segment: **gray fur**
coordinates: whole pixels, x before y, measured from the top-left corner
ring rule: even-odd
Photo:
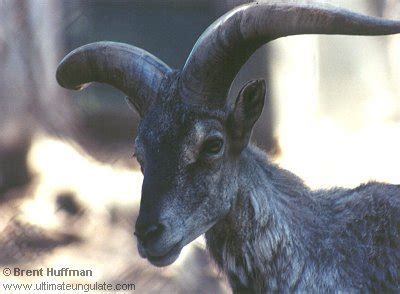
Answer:
[[[312,191],[302,183],[299,178],[267,161],[265,155],[254,147],[248,147],[243,153],[240,165],[238,192],[234,205],[228,215],[223,219],[206,234],[207,245],[216,262],[228,276],[234,292],[249,291],[258,293],[275,291],[308,293],[395,292],[400,291],[400,187],[388,184],[370,183],[351,190],[339,189]]]

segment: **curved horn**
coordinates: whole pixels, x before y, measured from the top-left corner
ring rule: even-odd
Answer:
[[[57,69],[56,77],[59,84],[64,88],[79,90],[85,87],[86,84],[93,82],[99,82],[109,84],[120,90],[133,99],[136,105],[140,108],[140,112],[144,112],[156,97],[161,86],[164,80],[172,71],[167,65],[157,58],[144,50],[127,44],[111,42],[98,42],[82,46],[68,54],[60,63]]]
[[[201,103],[213,107],[221,107],[225,105],[228,92],[231,84],[241,67],[254,52],[262,45],[275,39],[286,36],[304,34],[332,34],[355,35],[386,35],[400,32],[400,22],[361,15],[350,11],[332,7],[309,6],[297,4],[267,4],[251,3],[237,8],[221,17],[204,32],[195,45],[184,66],[180,80],[180,93],[190,103],[196,104]]]

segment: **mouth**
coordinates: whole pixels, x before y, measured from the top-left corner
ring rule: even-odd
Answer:
[[[168,250],[165,254],[158,256],[153,256],[148,254],[146,257],[151,264],[158,267],[162,267],[167,266],[173,263],[178,258],[183,247],[182,241],[180,241]]]

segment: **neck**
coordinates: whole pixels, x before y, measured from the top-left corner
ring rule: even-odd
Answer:
[[[316,214],[315,204],[310,195],[310,191],[298,177],[268,162],[265,155],[252,146],[243,151],[241,159],[239,163],[240,171],[238,178],[239,183],[236,199],[229,213],[206,234],[207,245],[216,262],[227,275],[234,290],[246,290],[259,291],[269,289],[294,289],[304,268],[304,259],[309,251],[306,247],[306,239],[312,238],[314,223],[313,219]]]

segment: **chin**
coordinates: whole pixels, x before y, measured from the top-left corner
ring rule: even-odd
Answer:
[[[185,238],[183,238],[161,254],[154,255],[142,245],[139,240],[137,244],[139,253],[141,257],[146,259],[153,265],[157,267],[165,267],[170,265],[175,262],[178,258],[184,246],[190,243],[198,237],[207,232],[217,221],[213,221],[208,224],[204,226],[201,230],[195,231],[194,230]]]
[[[147,259],[151,264],[157,267],[164,267],[170,265],[175,262],[178,258],[180,254],[183,247],[183,244],[184,243],[180,242],[175,245],[167,252],[163,255],[155,256],[145,253],[145,251],[140,245],[138,246],[139,252],[142,257]]]
[[[156,256],[158,257],[152,256],[148,256],[147,258],[149,262],[153,265],[157,267],[163,267],[168,266],[175,262],[178,258],[180,254],[182,249],[180,249],[175,252],[167,253],[166,255],[162,256]]]

